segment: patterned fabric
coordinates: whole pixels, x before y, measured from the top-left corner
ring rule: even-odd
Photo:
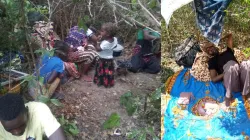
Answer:
[[[98,56],[98,54],[95,50],[94,46],[90,45],[89,44],[85,50],[80,50],[73,52],[69,52],[68,55],[68,60],[71,62],[75,63],[79,63],[83,62],[85,64],[89,64],[93,62]]]
[[[197,24],[202,33],[202,35],[215,44],[218,45],[220,41],[220,37],[223,30],[223,20],[226,13],[225,12],[226,8],[228,7],[231,0],[194,0],[194,3],[196,11],[196,16]]]
[[[235,48],[234,50],[234,54],[238,62],[240,63],[244,61],[250,60],[250,57],[245,56],[245,53],[244,55],[243,51],[240,50]]]
[[[172,80],[166,86],[166,90],[171,89],[170,91],[166,93],[165,108],[162,122],[164,130],[162,134],[162,140],[186,140],[190,139],[209,140],[240,140],[249,139],[250,133],[249,124],[250,126],[250,121],[248,117],[249,109],[246,105],[247,103],[242,97],[240,93],[234,93],[235,100],[231,103],[229,111],[226,109],[224,103],[223,103],[226,91],[222,82],[212,83],[214,82],[204,82],[198,81],[188,73],[189,69],[185,69],[170,79]],[[191,99],[189,105],[179,105],[178,102],[181,92],[191,92],[195,98]],[[170,84],[173,80],[174,84]]]
[[[99,86],[103,85],[103,86],[107,88],[108,87],[113,87],[114,85],[114,66],[113,59],[99,59],[96,65],[95,71],[94,82],[96,84]]]
[[[53,31],[53,22],[48,22],[48,23],[44,21],[38,21],[40,22],[35,22],[35,25],[33,27],[34,33],[32,33],[31,38],[31,42],[36,44],[40,48],[44,48],[48,50],[50,50],[52,49],[54,45],[54,41],[56,40],[60,40],[59,36]]]
[[[80,74],[77,69],[74,63],[66,62],[64,62],[65,68],[68,73],[72,76],[77,79],[80,78]]]
[[[195,61],[194,59],[194,64],[193,64],[191,69],[190,72],[193,77],[199,81],[208,82],[206,81],[211,81],[210,73],[208,67],[209,56],[205,53],[203,52],[199,52],[201,53],[197,53],[196,56]]]
[[[72,45],[74,47],[84,46],[85,43],[86,45],[87,41],[87,37],[85,33],[84,29],[79,29],[78,26],[75,26],[71,28],[68,35],[65,39],[65,41],[68,45]]]

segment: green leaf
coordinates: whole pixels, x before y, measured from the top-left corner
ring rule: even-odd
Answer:
[[[38,98],[39,101],[45,103],[47,103],[51,100],[47,97],[42,95],[41,94]]]
[[[109,116],[108,120],[105,121],[103,125],[103,127],[105,130],[108,129],[112,129],[112,128],[120,126],[120,116],[116,113],[112,113],[110,117]]]
[[[50,99],[51,103],[57,106],[62,106],[62,103],[57,99]]]
[[[243,50],[244,55],[247,57],[249,57],[250,55],[250,48],[247,48]]]
[[[49,51],[49,56],[52,56],[50,57],[54,56],[55,48],[53,48],[53,49]]]
[[[90,17],[87,15],[85,15],[83,19],[83,20],[85,23],[89,21]]]
[[[151,9],[156,8],[157,4],[157,1],[156,0],[152,0],[149,2],[149,6]]]
[[[146,133],[144,132],[142,133],[138,136],[138,140],[146,140]]]
[[[25,77],[24,80],[25,81],[29,82],[30,81],[35,78],[31,75],[29,75]]]
[[[37,51],[36,49],[34,53],[41,54],[44,52],[42,49],[38,49]]]
[[[128,136],[128,139],[133,139],[141,132],[137,130],[132,131]]]
[[[153,140],[159,140],[159,139],[154,132],[153,128],[151,127],[146,130],[148,130],[150,135],[152,136]]]
[[[125,106],[127,112],[129,116],[132,116],[133,114],[136,110],[138,105],[136,103],[135,98],[132,94],[131,92],[128,92],[124,94],[120,97],[120,104],[124,106]]]
[[[61,118],[59,118],[59,123],[63,126],[65,123],[66,125],[65,119],[63,114]]]
[[[79,130],[77,129],[69,129],[69,132],[74,136],[78,134],[79,132]]]
[[[43,85],[44,83],[44,77],[39,77],[39,81],[40,85]]]
[[[162,94],[161,87],[160,87],[158,88],[157,88],[155,92],[152,96],[153,101],[154,100],[157,100],[161,98],[161,92]]]
[[[130,91],[124,94],[120,97],[120,104],[122,105],[126,105],[128,101],[132,96],[131,92]]]

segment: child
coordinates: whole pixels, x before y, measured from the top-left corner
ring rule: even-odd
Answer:
[[[99,41],[101,42],[97,42],[96,49],[98,52],[100,58],[99,59],[96,65],[94,80],[94,83],[100,86],[102,85],[106,87],[110,87],[114,86],[114,70],[113,53],[113,49],[117,46],[118,42],[116,37],[114,37],[116,32],[116,28],[113,23],[109,23],[111,22],[103,24],[100,32]]]

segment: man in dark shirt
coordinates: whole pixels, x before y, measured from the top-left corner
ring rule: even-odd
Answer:
[[[211,79],[213,82],[217,82],[222,81],[226,89],[226,95],[225,102],[226,106],[229,106],[232,98],[232,92],[242,92],[242,95],[247,97],[247,100],[249,100],[250,84],[250,61],[243,61],[240,65],[237,61],[231,48],[233,48],[232,35],[233,34],[230,34],[225,37],[221,40],[227,40],[227,47],[225,52],[219,53],[218,49],[212,44],[211,43],[207,43],[206,48],[205,46],[203,50],[207,53],[212,56],[208,62]]]

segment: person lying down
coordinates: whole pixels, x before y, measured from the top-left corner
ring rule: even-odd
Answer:
[[[39,71],[38,76],[39,74],[39,79],[43,78],[43,83],[40,83],[40,80],[33,84],[29,82],[29,92],[30,100],[38,100],[38,97],[42,95],[43,95],[49,98],[54,98],[61,99],[65,96],[61,93],[61,84],[63,84],[64,72],[65,69],[63,60],[67,59],[66,58],[66,54],[61,51],[57,49],[56,48],[53,56],[49,56],[48,54],[43,54],[45,55],[41,56],[41,61],[38,65]],[[59,42],[57,41],[55,44],[55,46],[57,46]]]
[[[248,102],[250,102],[250,93],[249,95],[250,89],[250,61],[244,61],[240,63],[236,60],[236,58],[232,49],[233,47],[233,43],[232,34],[230,34],[225,37],[221,40],[226,40],[226,45],[220,44],[220,48],[225,48],[225,51],[219,53],[219,50],[213,44],[208,42],[201,46],[201,49],[212,57],[210,58],[208,63],[211,79],[213,82],[217,82],[222,81],[226,89],[226,97],[225,102],[226,106],[229,106],[233,96],[231,92],[242,92],[242,95],[246,97]]]

